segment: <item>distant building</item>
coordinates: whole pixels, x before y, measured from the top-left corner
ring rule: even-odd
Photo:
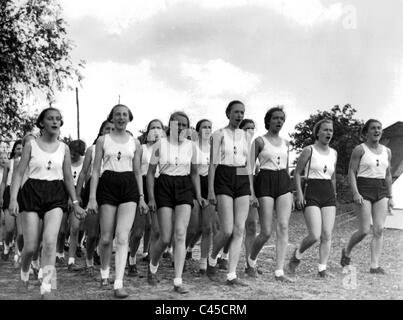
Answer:
[[[399,121],[388,127],[383,130],[383,135],[381,141],[381,143],[385,145],[390,148],[392,153],[391,170],[393,180],[397,179],[403,172],[403,122]]]

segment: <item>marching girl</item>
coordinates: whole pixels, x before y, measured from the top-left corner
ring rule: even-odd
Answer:
[[[90,191],[90,183],[93,169],[95,154],[95,146],[99,137],[110,133],[114,127],[112,122],[105,120],[101,125],[97,137],[92,145],[86,151],[81,171],[78,177],[76,188],[77,199],[79,200],[80,204],[83,208],[86,208],[88,204]],[[96,249],[99,233],[99,214],[90,214],[86,216],[84,224],[87,238],[86,243],[86,269],[89,276],[93,277],[95,272],[94,265],[94,259],[96,256]]]
[[[77,245],[79,245],[79,233],[80,227],[84,221],[80,220],[73,214],[69,213],[70,240],[69,247],[68,270],[71,271],[80,271],[82,268],[74,262],[75,260]],[[79,175],[82,169],[83,165],[83,158],[85,151],[86,146],[83,140],[74,140],[69,143],[71,162],[71,168],[74,184],[75,188],[76,187]],[[80,201],[78,196],[77,199]]]
[[[193,195],[192,182],[200,206],[207,204],[202,200],[200,192],[200,178],[198,173],[196,145],[187,138],[190,125],[188,116],[184,113],[177,111],[170,116],[167,137],[160,140],[154,146],[147,175],[147,186],[149,197],[149,207],[152,212],[157,211],[159,229],[160,233],[157,241],[152,244],[150,262],[148,272],[148,283],[155,286],[158,282],[156,274],[161,256],[171,241],[172,235],[174,240],[174,267],[175,271],[174,286],[174,291],[183,294],[189,292],[182,284],[182,275],[186,252],[185,242],[187,229],[193,204]],[[155,173],[158,165],[160,174],[155,183]]]
[[[245,224],[248,214],[250,205],[257,206],[257,201],[254,194],[252,176],[252,172],[250,168],[249,157],[250,144],[247,133],[243,130],[239,129],[239,126],[244,117],[245,107],[243,103],[239,101],[231,101],[226,109],[226,113],[229,123],[226,127],[215,132],[212,136],[211,152],[208,181],[209,183],[209,189],[208,198],[211,204],[216,205],[218,214],[220,221],[220,229],[218,233],[214,238],[213,250],[208,260],[207,273],[209,277],[214,279],[217,273],[216,265],[218,253],[232,235],[232,239],[229,249],[228,271],[226,284],[231,285],[245,285],[236,277],[236,269],[240,254],[242,243]]]
[[[17,140],[14,144],[10,155],[10,159],[7,166],[5,167],[3,177],[0,188],[0,206],[4,209],[5,227],[6,234],[5,232],[4,250],[2,256],[3,260],[7,261],[9,256],[10,250],[10,246],[12,242],[14,237],[15,229],[17,229],[16,247],[14,259],[15,267],[18,268],[20,260],[20,257],[23,245],[23,239],[21,225],[21,219],[19,216],[15,217],[16,216],[11,215],[8,209],[10,201],[10,187],[14,170],[17,168],[22,152],[22,140]]]
[[[252,154],[252,161],[259,159],[260,169],[255,181],[255,192],[259,202],[259,217],[261,229],[259,234],[254,240],[251,247],[250,254],[246,256],[248,273],[251,276],[256,277],[256,265],[257,257],[264,245],[269,239],[271,235],[274,211],[275,209],[277,222],[276,229],[277,236],[276,241],[276,260],[275,279],[284,282],[292,282],[292,280],[285,275],[283,270],[287,251],[288,239],[288,224],[293,204],[293,200],[291,192],[291,179],[288,171],[289,149],[289,142],[278,135],[281,130],[285,121],[285,114],[282,107],[278,106],[268,110],[265,116],[264,120],[267,133],[264,135],[255,139],[253,146],[254,154]]]
[[[341,264],[343,267],[350,264],[350,257],[352,249],[370,232],[371,216],[373,221],[373,238],[371,242],[371,254],[370,273],[377,274],[385,274],[385,270],[379,265],[383,242],[383,233],[387,212],[392,210],[394,205],[392,194],[392,180],[390,167],[391,159],[391,153],[390,149],[379,143],[382,135],[382,124],[379,120],[370,119],[365,124],[362,130],[362,135],[366,138],[365,142],[355,147],[352,153],[349,168],[349,178],[354,198],[359,214],[359,228],[350,238],[347,248],[342,249],[342,253]]]
[[[155,211],[147,215],[142,215],[137,210],[136,215],[130,235],[129,244],[130,250],[129,261],[128,276],[137,276],[136,255],[141,239],[144,234],[143,243],[143,252],[148,252],[150,238],[146,233],[147,227],[153,231],[151,235],[152,241],[156,241],[158,234],[158,223]],[[162,138],[164,125],[159,119],[155,119],[149,122],[145,135],[146,139],[145,143],[141,145],[142,149],[141,166],[141,172],[143,184],[144,198],[147,204],[149,200],[146,184],[146,177],[151,157],[154,144]],[[158,171],[155,176],[158,177]]]
[[[138,203],[142,214],[147,213],[148,209],[144,201],[143,187],[140,170],[140,162],[142,151],[139,142],[126,132],[127,124],[133,120],[133,115],[127,106],[119,104],[113,107],[107,119],[113,122],[114,130],[109,134],[99,137],[96,144],[94,167],[91,180],[88,207],[89,214],[96,214],[99,207],[101,234],[100,242],[101,270],[101,286],[105,287],[109,286],[110,261],[112,253],[111,247],[114,233],[116,241],[115,268],[114,297],[119,298],[125,298],[129,295],[123,285],[123,280],[127,256],[129,232],[134,220],[136,209]],[[101,164],[103,160],[103,172],[100,178]]]
[[[327,119],[323,119],[315,124],[313,130],[314,144],[304,148],[298,160],[294,175],[297,195],[297,208],[303,210],[309,234],[303,239],[299,247],[294,252],[289,264],[290,271],[294,273],[302,258],[302,254],[320,239],[318,274],[320,277],[325,278],[329,276],[326,269],[331,247],[331,237],[336,215],[336,172],[337,152],[332,148],[329,145],[333,135],[333,122]],[[307,186],[305,195],[301,186],[301,174],[305,167],[306,177]]]
[[[50,298],[52,286],[51,281],[55,274],[54,270],[57,237],[64,209],[66,210],[68,197],[66,188],[74,207],[74,213],[81,218],[85,216],[85,211],[80,207],[76,198],[71,171],[70,153],[68,146],[58,140],[63,121],[59,110],[51,107],[43,110],[36,121],[36,126],[42,129],[42,135],[36,139],[26,142],[19,165],[16,169],[11,186],[9,211],[14,215],[21,215],[23,235],[25,241],[22,254],[21,277],[19,284],[19,290],[26,293],[28,289],[29,269],[32,257],[37,250],[39,237],[38,232],[40,219],[43,219],[42,254],[41,263],[44,275],[40,290],[43,299]],[[28,167],[28,179],[21,189],[20,200],[17,204],[17,193],[20,188],[24,173]]]

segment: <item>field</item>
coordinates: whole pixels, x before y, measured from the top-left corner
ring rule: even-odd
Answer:
[[[252,279],[246,276],[243,270],[244,262],[244,253],[238,266],[238,276],[250,286],[233,288],[225,285],[225,272],[220,273],[221,277],[221,282],[212,282],[205,276],[197,276],[198,265],[197,258],[199,254],[197,245],[194,251],[193,260],[189,260],[182,280],[190,291],[187,295],[179,295],[173,291],[173,270],[170,259],[163,259],[160,264],[159,275],[161,281],[158,286],[152,287],[147,284],[146,277],[147,264],[138,257],[138,264],[139,276],[134,278],[125,277],[124,282],[130,293],[129,299],[138,300],[178,300],[182,299],[205,300],[213,299],[218,300],[273,300],[277,299],[286,300],[320,300],[324,299],[349,300],[376,300],[403,299],[403,231],[389,229],[385,230],[384,247],[381,266],[387,271],[387,275],[374,275],[369,273],[370,252],[369,247],[372,236],[368,237],[353,250],[352,263],[356,269],[356,281],[348,283],[348,279],[339,264],[341,249],[346,243],[350,234],[355,230],[356,220],[352,214],[337,215],[333,239],[331,257],[328,265],[328,269],[334,277],[329,279],[322,279],[317,277],[318,246],[316,245],[308,251],[295,276],[295,283],[291,284],[276,283],[273,276],[275,253],[275,234],[268,242],[259,256],[258,264],[263,273],[256,279]],[[58,300],[108,300],[113,299],[112,290],[104,290],[100,288],[100,276],[98,271],[95,278],[88,277],[84,272],[80,273],[68,272],[67,267],[57,268],[57,288],[55,296]],[[16,285],[19,278],[19,269],[14,269],[12,262],[0,261],[0,300],[30,300],[39,298],[39,286],[34,280],[30,281],[29,293],[24,295],[16,293]],[[293,250],[306,233],[306,229],[303,217],[300,212],[294,212],[291,217],[290,224],[288,258],[292,255]],[[84,266],[84,259],[80,258],[78,262]]]

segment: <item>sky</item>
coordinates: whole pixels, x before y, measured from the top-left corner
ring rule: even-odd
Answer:
[[[286,139],[297,123],[306,119],[317,110],[329,110],[332,106],[350,103],[357,111],[356,117],[360,119],[378,118],[385,127],[403,119],[403,18],[403,0],[380,1],[260,0],[113,0],[60,0],[64,17],[69,25],[68,34],[76,45],[72,54],[74,61],[85,60],[84,79],[79,87],[81,138],[91,144],[102,122],[118,99],[132,110],[135,119],[127,127],[136,135],[151,119],[159,118],[166,124],[171,112],[178,110],[187,112],[193,126],[203,117],[213,120],[213,130],[227,125],[225,109],[231,100],[242,100],[246,107],[245,117],[255,119],[258,134],[265,134],[263,116],[269,108],[279,104],[284,106],[287,118],[281,133]],[[75,91],[65,91],[57,95],[55,106],[61,109],[65,122],[61,135],[77,137]]]

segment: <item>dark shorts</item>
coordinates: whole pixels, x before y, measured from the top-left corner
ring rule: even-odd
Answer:
[[[139,194],[137,185],[135,177],[133,171],[121,172],[108,171],[104,171],[99,181],[96,197],[97,199],[98,205],[108,204],[116,207],[123,203],[134,202],[137,204],[139,200]]]
[[[10,186],[6,186],[6,187],[3,194],[3,209],[8,209],[10,202]]]
[[[361,195],[364,199],[374,203],[384,198],[388,195],[388,192],[385,179],[366,178],[362,177],[357,177],[357,184],[358,190]]]
[[[164,207],[174,208],[178,205],[189,204],[193,208],[193,189],[192,182],[190,176],[172,176],[161,174],[156,181],[155,186],[155,198],[156,204],[158,209]]]
[[[207,176],[203,176],[199,175],[200,179],[201,196],[202,198],[207,200],[208,196],[208,174]],[[194,189],[193,194],[195,200],[196,198],[196,193]]]
[[[305,199],[306,203],[305,207],[311,206],[315,206],[321,208],[323,207],[336,206],[336,200],[333,185],[331,180],[321,179],[310,179],[306,182],[308,183],[306,191]]]
[[[21,189],[19,200],[20,211],[36,212],[41,219],[43,219],[46,212],[56,208],[61,208],[63,212],[67,211],[68,196],[63,180],[57,180],[51,181],[35,179],[28,179]]]
[[[241,173],[245,173],[245,168],[234,167],[222,165],[218,165],[215,172],[214,183],[214,191],[216,195],[227,195],[235,199],[236,198],[248,195],[251,195],[250,188],[249,176],[246,174],[238,174]],[[239,172],[237,172],[239,168]]]
[[[88,204],[89,200],[90,193],[90,189],[91,177],[85,184],[85,185],[82,189],[81,194],[82,204],[82,208],[86,208]]]
[[[270,197],[274,199],[278,198],[278,197],[287,193],[292,192],[291,185],[291,179],[286,170],[280,170],[278,171],[262,169],[257,175],[254,183],[255,193],[257,198],[264,197]]]

